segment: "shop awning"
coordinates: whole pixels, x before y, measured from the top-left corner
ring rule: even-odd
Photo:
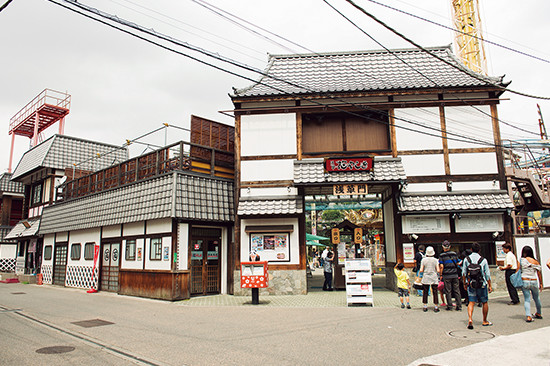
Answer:
[[[315,240],[329,240],[330,238],[306,233],[306,240],[310,241]]]
[[[410,193],[402,193],[398,201],[398,212],[402,214],[411,213],[445,213],[464,212],[487,211],[505,211],[515,208],[507,192],[499,190],[494,191],[472,192],[464,193],[466,192]]]
[[[241,197],[239,201],[238,210],[238,215],[243,216],[278,215],[281,214],[283,215],[300,214],[304,212],[302,198],[297,196],[291,196],[289,197]]]
[[[309,240],[305,243],[309,246],[326,247],[327,245],[319,243],[314,241]]]
[[[15,239],[32,237],[37,235],[40,225],[40,219],[31,219],[29,220],[22,220],[16,224],[13,228],[5,237],[5,239]]]

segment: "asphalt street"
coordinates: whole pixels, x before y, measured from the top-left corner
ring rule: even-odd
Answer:
[[[467,317],[466,311],[423,312],[418,306],[410,310],[395,307],[308,307],[248,305],[230,306],[192,306],[193,301],[169,302],[122,296],[104,292],[89,294],[82,290],[59,287],[0,283],[0,365],[118,364],[179,365],[325,365],[334,364],[357,365],[418,365],[423,364],[452,365],[455,359],[462,365],[487,365],[500,363],[530,365],[549,365],[550,353],[550,318],[528,323],[524,322],[523,306],[507,306],[507,298],[490,299],[490,317],[495,326],[481,327],[481,308],[475,308],[473,331],[466,331]],[[549,315],[550,291],[542,292],[543,315]],[[58,347],[66,353],[36,353],[46,347]],[[477,346],[474,360],[465,363],[466,355]],[[521,358],[524,351],[536,354],[533,358]],[[511,351],[518,356],[510,362]]]

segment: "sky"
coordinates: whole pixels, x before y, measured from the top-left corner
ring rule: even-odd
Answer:
[[[218,112],[233,109],[229,95],[233,89],[249,86],[252,82],[161,48],[95,21],[46,0],[13,0],[0,14],[0,174],[8,170],[11,137],[8,133],[10,119],[45,88],[70,93],[71,109],[66,119],[65,134],[72,136],[118,145],[168,124],[188,128],[191,114],[233,125],[233,118]],[[207,51],[260,70],[266,67],[269,54],[325,52],[382,49],[379,45],[358,30],[321,0],[242,0],[222,1],[178,0],[79,0],[79,2]],[[486,45],[490,76],[504,76],[511,89],[549,98],[548,78],[550,67],[550,23],[546,20],[550,10],[550,2],[532,1],[519,3],[511,0],[480,0],[482,24],[485,39],[542,59],[538,60],[492,45]],[[367,0],[355,1],[391,26],[423,46],[443,46],[454,42],[451,31],[380,6]],[[506,92],[498,109],[500,120],[538,134],[538,102],[546,119],[550,122],[550,101],[523,97]],[[450,0],[379,0],[385,4],[452,27]],[[414,47],[377,24],[342,0],[327,0],[383,45],[393,49]],[[257,74],[221,62],[194,51],[161,41],[163,46],[256,80]],[[139,140],[150,145],[189,139],[188,134],[180,129],[168,128]],[[502,124],[501,128],[503,139],[537,138],[536,134],[529,134]],[[29,138],[16,136],[13,169],[29,145]],[[208,4],[241,18],[233,22],[207,9]],[[133,144],[130,151],[134,155],[144,152],[148,146]],[[57,132],[57,125],[44,132],[45,138]],[[239,25],[260,26],[252,32]]]

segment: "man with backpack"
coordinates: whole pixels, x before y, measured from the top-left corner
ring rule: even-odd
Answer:
[[[464,258],[463,267],[463,276],[465,279],[464,287],[467,288],[469,301],[468,308],[468,329],[473,329],[473,319],[472,321],[473,312],[476,302],[482,302],[482,307],[483,319],[482,326],[490,326],[494,324],[487,320],[488,310],[488,294],[492,292],[491,280],[488,263],[486,259],[479,254],[481,248],[478,242],[474,242],[472,246],[472,254]]]
[[[446,297],[446,310],[452,310],[452,299],[454,296],[456,303],[456,310],[459,311],[462,309],[461,298],[459,287],[459,260],[457,254],[453,251],[451,251],[451,245],[449,241],[445,240],[442,244],[443,251],[440,255],[439,260],[440,271],[442,279],[444,283],[444,293]]]

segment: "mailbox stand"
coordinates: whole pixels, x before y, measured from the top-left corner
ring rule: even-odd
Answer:
[[[268,261],[258,261],[256,262],[241,262],[241,288],[251,288],[252,292],[252,304],[256,305],[259,304],[259,288],[268,288]]]

